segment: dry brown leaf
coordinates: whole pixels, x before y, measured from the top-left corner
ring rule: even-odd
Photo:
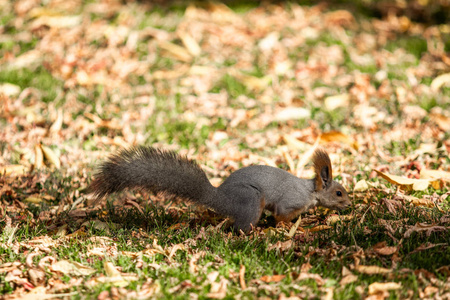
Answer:
[[[405,195],[402,197],[409,202],[416,206],[433,207],[435,207],[435,203],[432,201],[428,199],[421,199],[413,196]]]
[[[210,291],[207,295],[207,297],[214,299],[222,299],[226,297],[228,283],[230,282],[227,279],[223,278],[218,283],[216,282],[211,282],[211,287]]]
[[[285,278],[287,276],[285,275],[265,275],[260,278],[260,280],[267,283],[274,282],[279,282]]]
[[[308,271],[312,269],[312,265],[308,262],[307,262],[303,264],[302,265],[300,269],[301,274],[302,273],[305,273],[310,272]]]
[[[325,225],[319,225],[308,229],[307,231],[311,232],[315,232],[325,230],[332,228],[331,226]]]
[[[445,116],[441,114],[436,113],[432,113],[431,115],[430,113],[430,119],[438,125],[440,129],[447,132],[450,131],[450,117]]]
[[[325,284],[325,280],[318,274],[306,273],[302,272],[304,273],[300,273],[297,279],[295,280],[300,281],[310,279],[311,279],[315,280],[318,285],[320,286],[324,284]]]
[[[243,265],[240,266],[239,275],[239,282],[242,290],[245,290],[247,288],[245,280],[245,266]]]
[[[411,254],[422,251],[436,247],[441,246],[448,246],[448,243],[443,243],[433,244],[428,242],[428,243],[420,245],[420,246],[415,249],[411,252],[408,254]]]
[[[381,255],[385,255],[386,256],[391,255],[397,252],[398,251],[398,247],[394,246],[387,246],[387,244],[385,240],[374,245],[373,248],[375,252]]]
[[[392,272],[392,269],[387,269],[382,267],[371,265],[372,266],[359,265],[355,267],[355,270],[359,272],[360,273],[371,275],[382,274],[387,274]]]
[[[185,250],[185,246],[182,244],[177,244],[173,246],[172,246],[169,251],[165,251],[168,252],[168,259],[171,260],[171,258],[175,255],[178,250]]]
[[[431,224],[421,223],[416,223],[415,225],[410,227],[404,234],[404,238],[409,238],[413,232],[420,232],[425,231],[428,237],[432,232],[446,231],[448,228],[444,226],[440,226]]]
[[[171,230],[177,230],[183,228],[185,228],[188,224],[185,222],[180,222],[182,223],[177,223],[172,225],[168,228],[169,232]]]
[[[270,246],[266,249],[269,251],[274,250],[285,251],[289,249],[293,246],[293,241],[291,240],[286,240],[288,241],[280,242],[282,241],[278,241],[273,245]]]
[[[352,283],[358,280],[358,276],[357,276],[353,274],[348,274],[341,279],[339,283],[340,286],[344,286],[348,284]]]
[[[431,179],[413,179],[394,175],[378,171],[379,170],[374,170],[375,172],[383,178],[389,181],[390,183],[395,184],[400,186],[404,189],[408,190],[412,189],[416,191],[421,191],[427,189],[431,182],[435,181],[437,180]]]
[[[383,291],[396,290],[401,289],[402,287],[400,283],[392,282],[388,282],[382,283],[376,282],[369,285],[368,290],[369,295],[373,295]]]

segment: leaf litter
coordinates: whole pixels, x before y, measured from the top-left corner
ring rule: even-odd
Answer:
[[[421,297],[449,297],[450,283],[438,275],[448,271],[449,260],[427,270],[435,277],[426,280],[424,271],[417,272],[418,288],[403,285],[395,267],[408,257],[436,249],[448,252],[449,164],[449,57],[443,39],[448,36],[448,26],[417,23],[405,15],[388,14],[379,19],[358,20],[349,9],[332,10],[326,5],[266,4],[238,13],[221,3],[189,4],[180,14],[165,10],[161,14],[154,3],[109,1],[86,3],[82,1],[0,1],[1,16],[7,22],[0,29],[0,69],[4,74],[0,81],[1,154],[0,269],[0,288],[9,297],[34,298],[71,297],[77,295],[79,286],[92,289],[98,285],[111,284],[111,291],[103,290],[97,295],[99,299],[128,297],[135,298],[161,297],[161,290],[167,288],[156,278],[136,271],[124,272],[117,264],[119,258],[127,259],[141,270],[148,268],[164,272],[186,260],[189,272],[203,278],[204,282],[169,277],[171,292],[190,295],[204,291],[207,297],[219,299],[242,292],[282,299],[312,295],[330,298],[344,286],[357,285],[353,289],[362,296],[384,299],[392,294]],[[194,247],[225,226],[212,215],[191,212],[188,220],[182,218],[187,209],[161,196],[122,196],[117,214],[136,209],[142,217],[148,212],[138,199],[161,203],[176,222],[167,226],[172,238],[187,228],[192,228],[203,221],[217,225],[192,238],[167,244],[145,234],[148,223],[143,225],[126,244],[137,246],[124,250],[114,235],[123,223],[108,220],[109,211],[100,212],[87,204],[83,189],[89,181],[95,163],[116,149],[145,143],[172,149],[199,161],[213,182],[218,182],[241,166],[262,163],[282,167],[301,177],[311,177],[310,156],[319,144],[327,148],[332,160],[334,173],[347,189],[354,191],[354,208],[344,215],[320,209],[308,212],[292,224],[268,225],[265,220],[255,228],[250,239],[270,240],[266,250],[282,259],[286,255],[295,255],[303,264],[288,266],[286,274],[279,274],[274,270],[256,271],[242,260],[236,270],[222,271],[223,257],[208,261],[215,250],[199,251]],[[405,35],[411,37],[423,36],[426,49],[418,55],[393,42]],[[314,267],[319,257],[329,264],[343,258],[341,278],[327,278],[329,273]],[[59,250],[72,243],[82,244],[79,256],[67,258]],[[24,226],[47,229],[48,235],[22,238]],[[370,238],[377,235],[376,243],[368,244],[357,234],[359,228]],[[347,240],[329,241],[333,233],[348,236]],[[221,238],[232,242],[241,238],[223,233]],[[90,230],[102,231],[107,237],[91,236]],[[383,276],[384,282],[378,277],[365,281],[362,276]],[[131,281],[137,281],[139,289],[129,289]],[[15,72],[20,72],[23,81],[14,80]],[[60,274],[74,276],[69,280],[62,280]],[[412,248],[406,245],[412,240],[418,240]],[[310,287],[308,281],[314,281],[318,288]],[[411,204],[415,210],[406,216]],[[375,173],[388,181],[378,180]]]

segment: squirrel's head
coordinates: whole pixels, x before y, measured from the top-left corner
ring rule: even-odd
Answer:
[[[319,205],[327,208],[339,210],[343,209],[351,205],[351,202],[348,196],[347,192],[343,186],[337,182],[332,180],[332,173],[331,162],[327,153],[322,149],[317,149],[314,154],[313,159],[314,167],[316,175],[315,182],[315,187],[316,197]]]

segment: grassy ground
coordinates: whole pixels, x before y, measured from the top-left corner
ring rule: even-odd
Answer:
[[[200,4],[160,6],[146,2],[94,1],[0,1],[0,186],[0,298],[10,299],[21,296],[112,299],[127,298],[323,298],[327,299],[378,298],[450,298],[449,164],[450,143],[449,28],[446,24],[417,23],[408,15],[386,15],[376,19],[349,4],[304,6],[289,2],[261,5],[251,2],[247,5]],[[317,140],[331,155],[335,178],[350,191],[353,207],[339,213],[318,208],[304,214],[293,238],[287,235],[293,224],[277,224],[267,211],[254,231],[247,235],[232,233],[221,216],[173,198],[133,192],[108,197],[108,203],[93,205],[86,191],[98,161],[119,148],[142,144],[172,149],[197,160],[216,186],[237,168],[253,164],[273,164],[306,178],[314,175],[303,157]],[[431,183],[420,188],[391,175],[416,180],[423,178]]]

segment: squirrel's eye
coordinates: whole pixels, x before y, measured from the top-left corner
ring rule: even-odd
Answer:
[[[339,198],[340,197],[342,196],[342,192],[341,191],[337,191],[336,194]]]

